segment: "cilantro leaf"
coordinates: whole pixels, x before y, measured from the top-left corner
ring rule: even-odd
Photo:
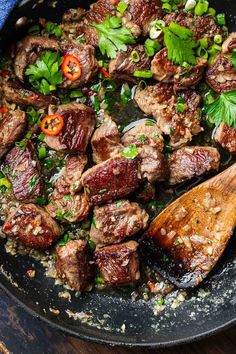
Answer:
[[[136,146],[134,145],[129,145],[124,148],[122,153],[121,156],[128,159],[132,159],[136,158],[138,154],[138,150]]]
[[[196,58],[194,53],[194,49],[196,46],[196,42],[192,38],[193,32],[187,28],[179,25],[177,23],[171,22],[168,27],[163,28],[164,34],[164,41],[168,51],[168,59],[177,65],[181,65],[185,62],[192,65],[196,65]]]
[[[135,40],[129,29],[123,26],[122,28],[121,19],[115,16],[109,17],[108,15],[105,20],[99,24],[93,24],[92,26],[98,30],[99,43],[99,48],[102,54],[110,58],[115,58],[118,50],[127,51],[127,44],[134,44]]]
[[[63,59],[57,52],[46,51],[36,62],[36,63],[29,66],[26,71],[26,75],[29,77],[29,81],[35,89],[42,93],[42,94],[47,95],[52,91],[56,90],[57,85],[61,84],[63,80],[63,75],[60,67]]]
[[[206,107],[206,111],[211,120],[218,126],[223,122],[227,124],[229,127],[232,126],[236,129],[236,90],[231,91],[225,92],[219,95],[217,99]]]
[[[231,58],[231,61],[235,69],[236,69],[236,51],[234,50],[233,50]]]

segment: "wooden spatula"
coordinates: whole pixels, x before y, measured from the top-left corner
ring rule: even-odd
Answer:
[[[165,209],[162,213],[157,216],[151,224],[146,234],[148,238],[153,240],[154,248],[156,252],[152,253],[152,257],[158,265],[159,270],[173,282],[180,287],[190,287],[195,286],[201,282],[208,274],[215,265],[223,252],[233,232],[236,222],[236,163],[223,172],[189,191],[176,200]]]

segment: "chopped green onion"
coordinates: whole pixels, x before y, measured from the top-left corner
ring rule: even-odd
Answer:
[[[101,277],[96,277],[95,280],[96,284],[103,284],[104,283],[104,279]]]
[[[185,111],[185,104],[186,102],[184,98],[182,97],[178,97],[178,102],[176,108],[177,112],[182,113]]]
[[[128,159],[132,159],[136,158],[138,154],[138,150],[136,146],[134,145],[130,145],[124,148],[122,153],[121,156]]]
[[[196,0],[187,0],[186,4],[185,5],[185,10],[188,11],[189,11],[195,8],[196,4]]]
[[[147,83],[143,80],[142,79],[139,83],[139,85],[138,85],[141,90],[143,90],[147,87]]]
[[[157,305],[162,306],[164,303],[164,299],[162,298],[160,298],[156,301]]]
[[[216,16],[217,25],[218,24],[222,26],[226,25],[226,23],[225,14],[223,13],[219,14]]]
[[[208,10],[207,14],[209,14],[211,16],[215,17],[216,14],[216,10],[214,8],[210,7]]]
[[[131,95],[131,91],[129,85],[126,83],[122,85],[121,91],[120,96],[121,94],[121,99],[122,103],[126,104],[130,101]]]
[[[161,45],[160,43],[148,38],[148,40],[147,38],[144,44],[145,51],[148,56],[153,56],[157,51],[161,49]]]
[[[4,178],[0,178],[0,187],[7,187],[5,188],[9,189],[11,188],[11,184],[9,180],[7,178],[3,177]]]
[[[185,69],[189,70],[191,67],[191,65],[189,63],[185,62],[184,61],[182,65]]]
[[[38,156],[39,160],[40,160],[46,157],[47,155],[47,151],[45,146],[43,146],[39,148],[38,151]]]
[[[131,55],[132,61],[136,63],[140,61],[140,56],[138,51],[137,50],[133,50],[131,53]]]
[[[201,47],[198,47],[197,50],[197,55],[202,58],[205,59],[207,59],[209,55],[206,49]]]
[[[124,2],[120,2],[117,7],[117,9],[121,14],[125,14],[124,13],[126,10],[128,6],[128,4]]]
[[[222,35],[218,35],[220,34],[216,35],[215,34],[214,41],[216,44],[221,44],[223,40]]]
[[[84,96],[82,92],[78,90],[76,91],[72,91],[70,94],[70,98],[80,98]]]
[[[43,142],[45,138],[45,134],[41,132],[38,137],[39,140]]]
[[[153,74],[150,70],[144,71],[135,70],[133,75],[136,77],[145,78],[152,78]]]
[[[198,41],[200,45],[200,47],[205,48],[205,49],[208,48],[208,41],[207,37],[202,37],[204,38],[199,39],[199,41]]]
[[[196,15],[201,16],[206,13],[207,13],[209,6],[209,2],[205,0],[199,0],[196,6],[194,11]]]
[[[22,141],[16,142],[15,141],[15,146],[23,149],[26,147],[26,143],[23,139]]]
[[[172,10],[172,6],[168,3],[164,3],[162,6],[162,8],[165,12],[170,13]]]

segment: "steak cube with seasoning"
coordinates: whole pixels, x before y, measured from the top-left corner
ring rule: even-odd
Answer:
[[[111,285],[116,285],[128,283],[132,283],[140,279],[139,262],[138,251],[138,243],[134,241],[130,241],[122,244],[108,246],[101,248],[97,247],[95,252],[96,262],[99,271],[106,284]]]
[[[122,242],[122,240],[135,234],[141,230],[146,228],[149,217],[145,210],[140,207],[137,203],[132,203],[127,200],[118,200],[118,201],[98,207],[98,206],[94,208],[94,212],[92,225],[90,231],[90,238],[95,244],[99,244],[103,245]]]
[[[70,240],[65,246],[56,246],[56,258],[57,256],[56,264],[56,268],[58,276],[72,288],[77,291],[81,291],[86,289],[92,279],[93,274],[93,270],[92,257],[87,241],[81,240]]]
[[[14,238],[28,246],[32,248],[39,249],[45,249],[49,247],[59,238],[62,233],[62,229],[58,225],[43,208],[40,207],[33,204],[22,204],[18,209],[9,215],[3,226],[3,233]]]
[[[34,201],[38,197],[42,196],[43,190],[41,177],[40,168],[36,152],[34,146],[30,140],[26,139],[20,142],[21,146],[17,146],[11,149],[9,153],[6,156],[5,162],[7,173],[8,178],[12,184],[13,192],[16,198],[21,201]]]
[[[138,173],[138,160],[119,157],[114,157],[87,170],[82,176],[82,184],[84,187],[89,199],[93,205],[96,205],[121,198],[133,192],[137,188],[139,184]]]
[[[86,151],[89,141],[94,129],[96,121],[94,111],[89,107],[83,104],[80,104],[76,102],[70,102],[72,103],[65,104],[58,106],[55,111],[51,106],[49,109],[49,114],[56,114],[61,115],[64,121],[64,124],[61,131],[57,136],[45,136],[45,143],[50,147],[55,150],[60,151],[67,151],[71,153],[83,153]]]
[[[189,146],[180,149],[174,152],[171,156],[169,160],[170,176],[169,183],[172,185],[188,180],[194,177],[198,177],[211,171],[218,171],[220,163],[220,155],[216,148],[211,147]]]
[[[140,177],[142,180],[146,180],[151,183],[151,182],[160,181],[165,181],[169,174],[169,171],[167,162],[166,158],[162,153],[158,151],[158,149],[151,146],[145,145],[139,148],[138,149],[138,155],[140,159]]]
[[[236,153],[236,128],[232,127],[228,127],[225,123],[223,123],[215,130],[214,140],[220,144],[221,144],[222,147],[226,149],[230,152],[232,153]]]
[[[14,111],[10,111],[4,114],[2,120],[0,120],[0,160],[1,160],[3,156],[7,153],[15,142],[20,139],[26,127],[26,121],[27,123],[25,111],[24,112],[20,110],[16,110]]]

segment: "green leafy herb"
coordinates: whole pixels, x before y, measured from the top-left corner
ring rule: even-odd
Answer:
[[[148,120],[145,122],[145,126],[153,126],[156,124],[152,121]]]
[[[161,44],[158,42],[148,38],[148,40],[147,38],[144,44],[145,51],[147,55],[151,57],[152,55],[153,57],[155,53],[161,49]]]
[[[63,58],[59,56],[57,52],[46,51],[36,62],[35,64],[28,66],[30,67],[26,70],[26,74],[29,78],[29,81],[33,87],[43,94],[46,95],[50,94],[52,91],[56,90],[57,85],[61,84],[63,80],[62,72],[60,68]]]
[[[69,240],[70,242],[70,238],[68,234],[64,234],[63,238],[58,241],[57,244],[59,246],[65,246],[66,245]]]
[[[235,69],[236,69],[236,50],[233,50],[231,58],[231,61]]]
[[[168,59],[174,63],[182,66],[185,62],[189,64],[196,65],[196,58],[194,52],[194,48],[196,47],[196,43],[193,39],[193,32],[189,29],[178,24],[172,21],[168,27],[163,28],[164,34],[164,41],[166,46],[168,50]]]
[[[124,14],[128,6],[128,4],[124,2],[121,1],[121,3],[120,1],[117,7],[117,10],[122,14]]]
[[[37,197],[36,202],[37,204],[42,205],[46,205],[48,202],[47,198],[43,197]]]
[[[147,135],[141,134],[142,135],[138,136],[139,141],[140,139],[141,144],[145,144],[149,138],[148,137]]]
[[[107,16],[105,20],[99,24],[92,25],[98,30],[99,42],[99,48],[102,54],[110,58],[116,58],[117,52],[118,50],[127,51],[127,44],[134,44],[135,40],[129,29],[125,27],[122,27],[122,23],[121,19],[115,16]]]
[[[55,36],[59,38],[62,36],[62,31],[59,26],[54,23],[50,21],[47,21],[45,26],[45,30],[50,34]]]
[[[164,299],[163,298],[159,298],[156,302],[157,305],[162,306],[164,303]]]
[[[95,250],[96,246],[96,244],[91,240],[89,234],[88,236],[87,234],[86,239],[89,245],[90,249]]]
[[[92,221],[92,225],[95,227],[93,228],[97,228],[94,216],[93,215]]]
[[[138,154],[138,150],[136,146],[134,145],[130,145],[124,148],[121,156],[128,159],[132,159],[136,158]]]
[[[22,140],[23,141],[15,142],[15,146],[20,148],[23,149],[26,147],[26,141]]]
[[[44,159],[47,155],[47,150],[45,146],[41,146],[38,150],[38,156],[39,160]]]
[[[104,283],[104,279],[101,277],[96,277],[95,280],[96,284],[103,284]]]
[[[30,126],[34,126],[36,124],[40,125],[42,116],[40,113],[40,116],[33,106],[28,106],[26,110],[28,121]]]
[[[234,91],[223,92],[225,93],[220,94],[216,100],[205,108],[209,118],[218,126],[223,122],[227,124],[229,127],[232,126],[236,129],[236,90],[232,90]]]
[[[37,175],[33,176],[31,180],[30,179],[29,188],[29,189],[31,193],[34,189],[35,185],[37,181],[37,176],[35,176]]]
[[[122,85],[120,96],[121,97],[121,101],[123,104],[127,104],[130,101],[131,97],[131,90],[128,84],[126,83]]]

